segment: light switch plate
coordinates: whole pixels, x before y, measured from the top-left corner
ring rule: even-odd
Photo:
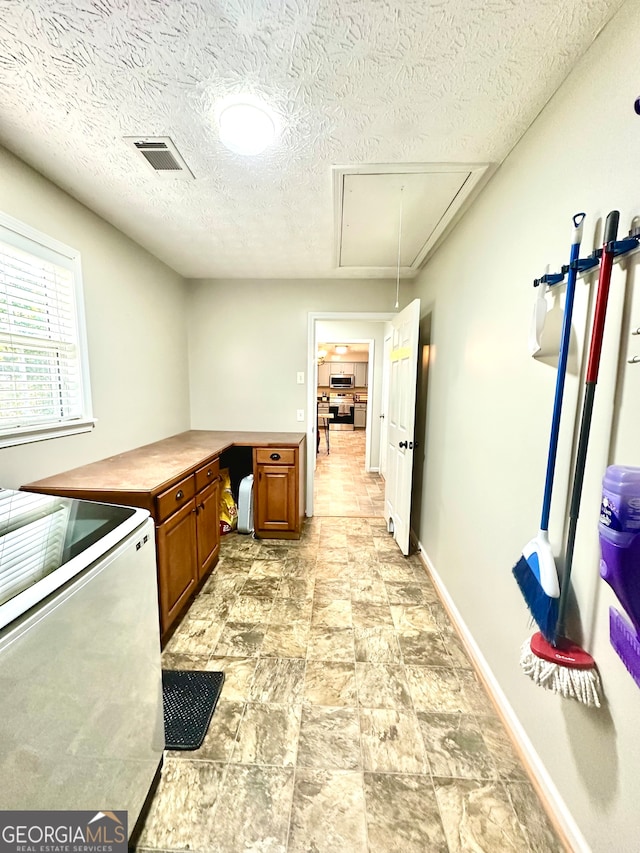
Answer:
[[[304,372],[297,372],[297,384],[304,384]]]
[[[302,409],[298,409],[297,412],[297,421],[302,422],[304,421],[304,410]]]

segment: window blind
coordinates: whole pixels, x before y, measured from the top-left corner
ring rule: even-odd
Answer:
[[[60,566],[62,558],[69,515],[69,508],[56,499],[28,493],[14,493],[0,489],[0,605],[32,585]]]
[[[79,268],[75,257],[56,250],[53,240],[46,245],[41,241],[7,227],[0,222],[0,435],[36,430],[40,427],[72,424],[91,416],[87,405],[87,376],[83,376],[84,358],[78,308]]]

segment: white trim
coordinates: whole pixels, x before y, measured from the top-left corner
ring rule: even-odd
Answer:
[[[473,661],[512,735],[519,747],[530,771],[542,794],[548,811],[553,814],[557,825],[564,834],[574,853],[591,853],[591,849],[566,805],[546,768],[514,711],[449,593],[442,579],[435,568],[421,542],[417,541],[419,553],[443,602]]]
[[[80,252],[77,250],[49,236],[27,224],[7,214],[0,212],[0,226],[14,232],[20,237],[24,237],[28,240],[39,244],[45,248],[51,250],[73,262],[80,258]]]
[[[379,322],[384,323],[390,321],[396,312],[308,312],[307,352],[307,376],[309,380],[307,391],[307,410],[309,414],[307,421],[307,457],[305,513],[307,517],[312,517],[314,513],[313,491],[316,460],[316,430],[317,360],[317,348],[316,327],[317,321],[338,321]],[[371,444],[371,413],[372,407],[367,405],[367,446]],[[364,342],[372,342],[370,338]],[[374,374],[371,370],[369,378]]]
[[[365,278],[394,278],[398,272],[397,267],[346,267],[341,265],[342,214],[345,176],[357,174],[413,174],[459,172],[469,173],[436,226],[427,239],[410,266],[400,266],[400,277],[405,278],[414,278],[447,229],[454,221],[474,191],[486,181],[495,168],[494,164],[487,162],[479,163],[420,163],[364,164],[332,167],[334,222],[334,270],[342,275]]]
[[[83,290],[83,283],[80,252],[56,239],[7,214],[0,212],[0,228],[7,232],[6,237],[8,244],[39,258],[44,259],[70,270],[73,276],[73,306],[75,317],[80,375],[81,410],[76,418],[60,422],[54,420],[42,422],[32,426],[21,426],[0,430],[0,449],[12,446],[91,431],[97,422],[93,415],[90,381],[90,376]],[[36,256],[36,246],[39,250]]]
[[[57,425],[51,424],[15,430],[0,434],[0,449],[27,443],[88,432],[92,430],[97,422],[96,418],[88,418],[74,421],[61,423]]]
[[[371,472],[371,453],[372,431],[373,388],[375,380],[375,369],[374,365],[375,355],[375,339],[369,339],[365,342],[369,345],[368,360],[367,393],[367,407],[365,429],[365,472]],[[372,388],[371,400],[369,400],[368,388]]]

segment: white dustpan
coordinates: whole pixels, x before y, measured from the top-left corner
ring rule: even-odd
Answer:
[[[546,284],[540,283],[535,289],[536,296],[529,334],[529,352],[532,357],[540,352],[542,348],[541,338],[544,327],[547,310],[547,302],[545,297],[547,289]]]

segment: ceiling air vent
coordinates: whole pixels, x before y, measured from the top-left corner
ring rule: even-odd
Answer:
[[[125,141],[133,147],[142,156],[149,167],[160,177],[176,179],[194,179],[193,174],[169,137],[153,138],[125,137]]]

